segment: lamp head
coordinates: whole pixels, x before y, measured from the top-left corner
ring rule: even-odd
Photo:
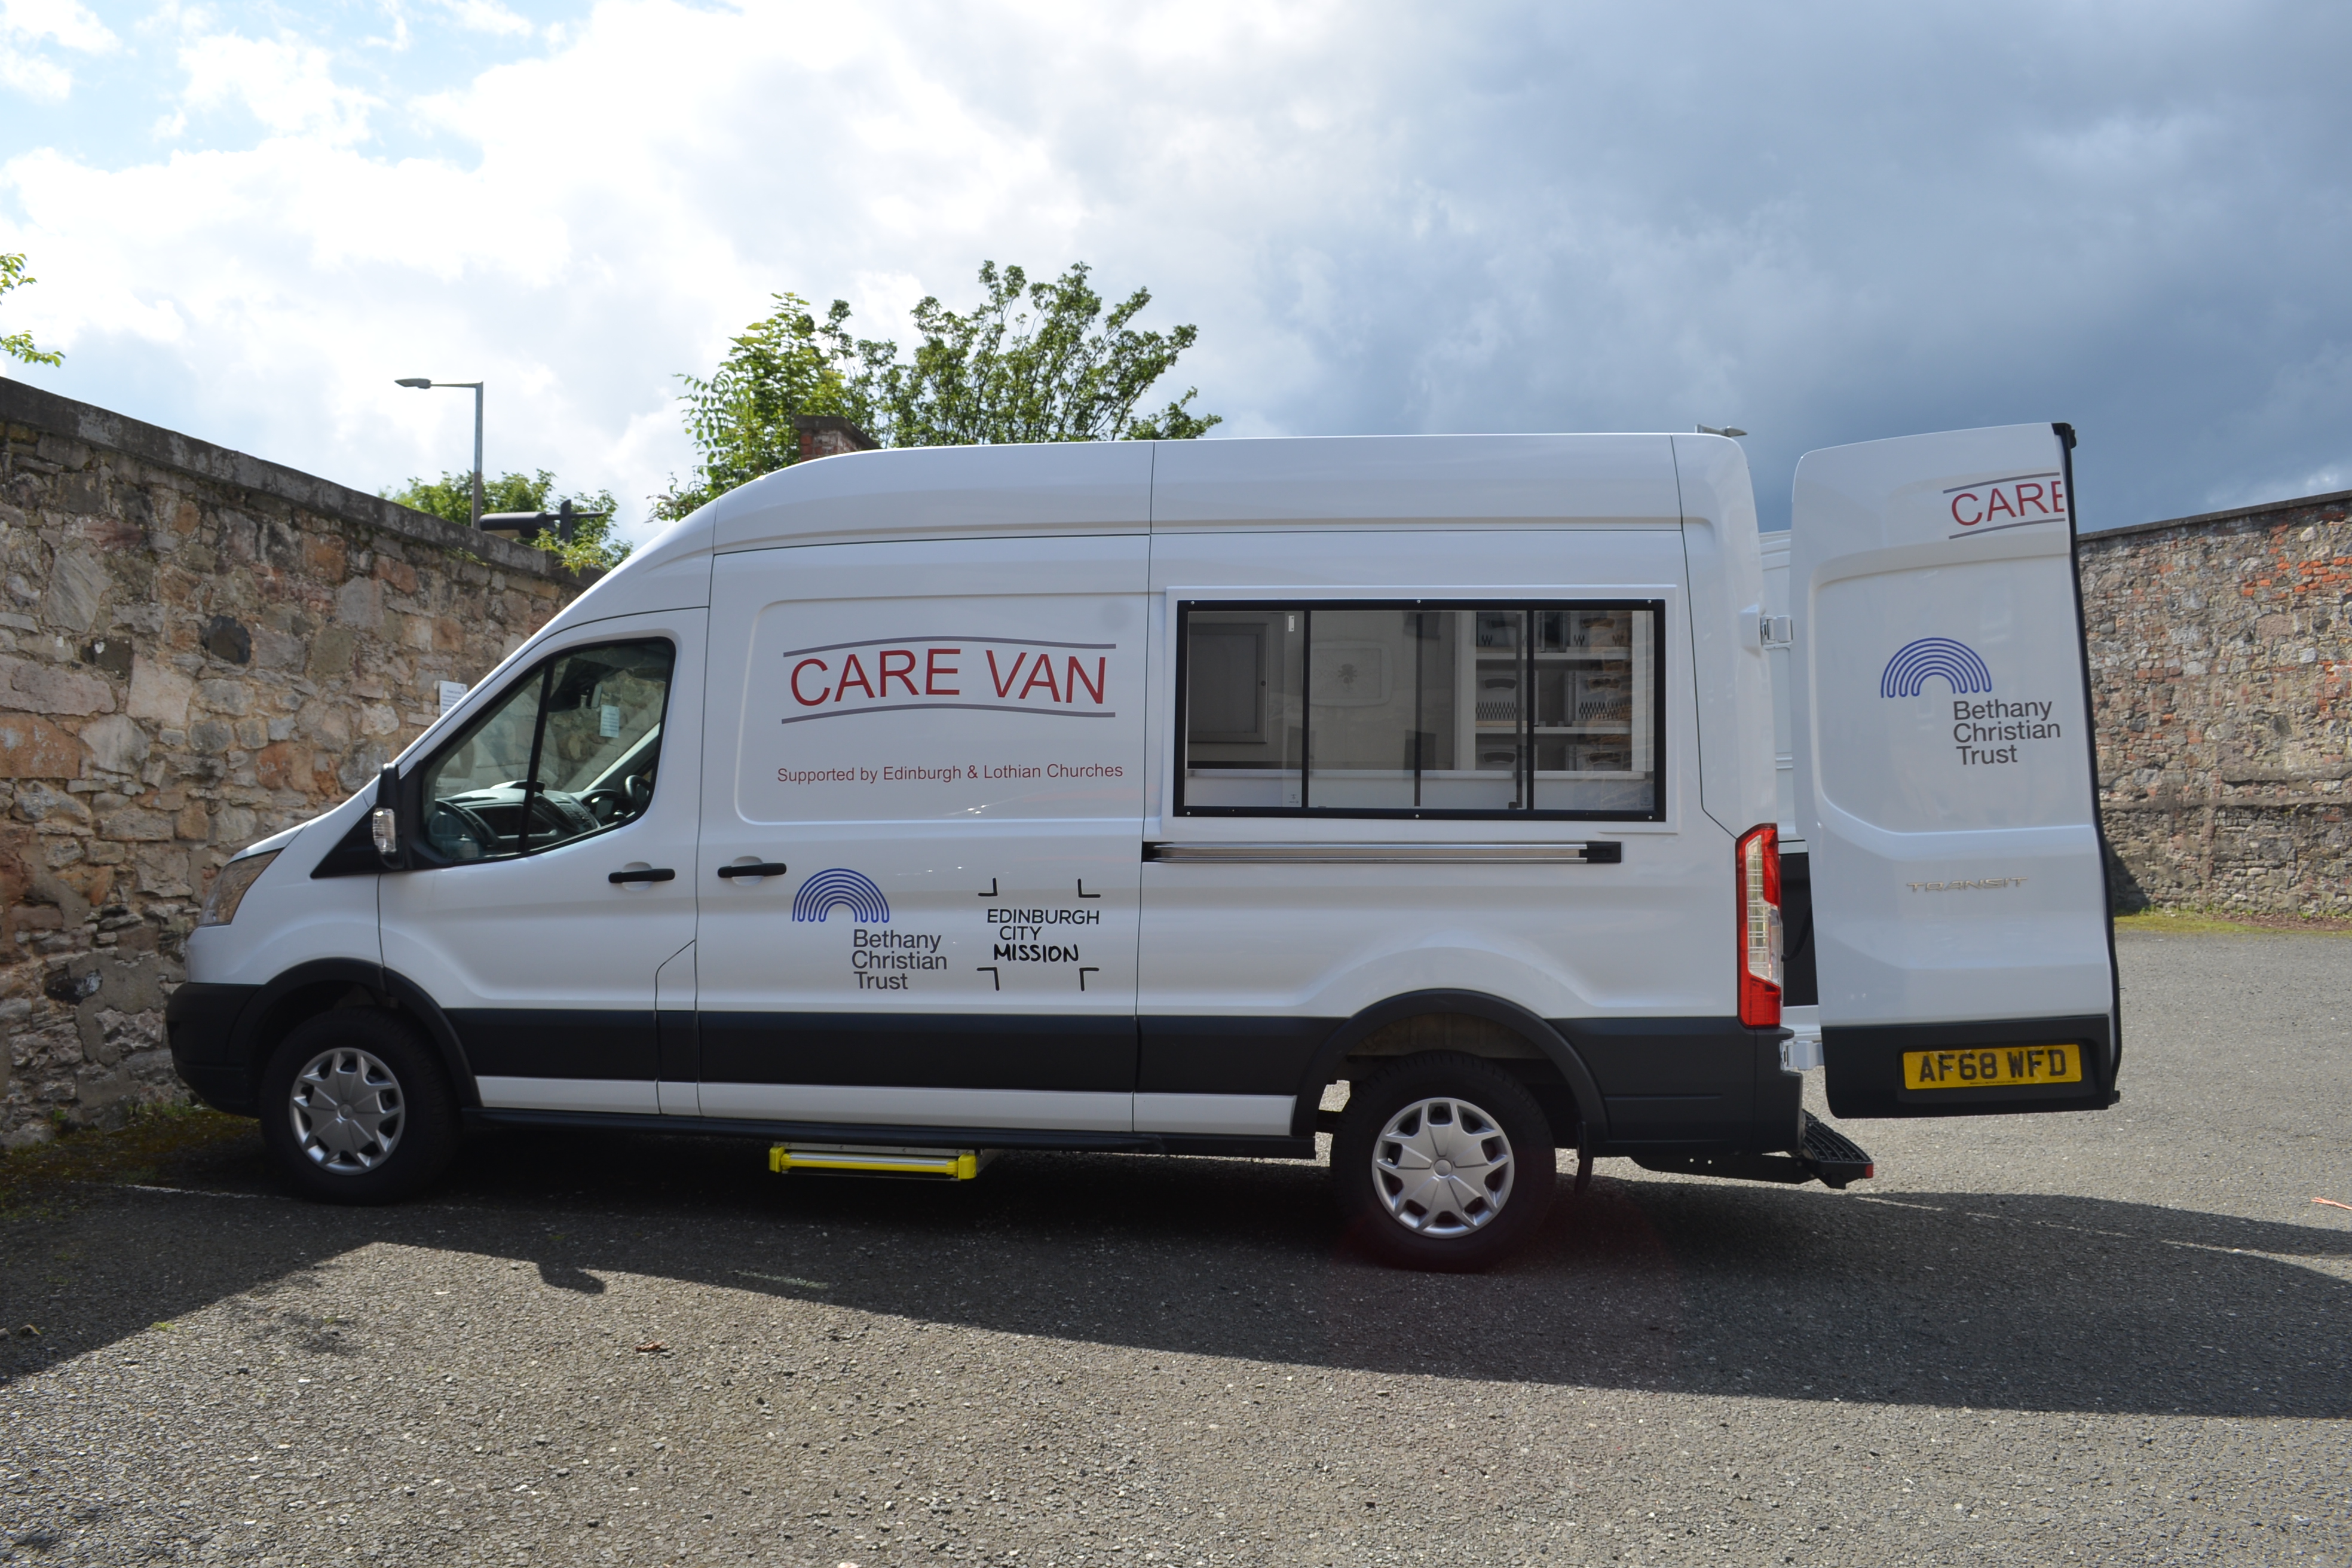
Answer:
[[[404,387],[415,388],[429,388],[433,384],[428,378],[398,378],[395,384]]]

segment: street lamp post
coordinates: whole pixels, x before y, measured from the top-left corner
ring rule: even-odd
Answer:
[[[438,383],[426,378],[399,378],[395,384],[411,388],[470,388],[475,394],[474,447],[471,479],[470,526],[478,530],[484,510],[483,448],[483,383]]]

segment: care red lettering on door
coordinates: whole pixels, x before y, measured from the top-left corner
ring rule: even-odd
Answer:
[[[852,653],[847,657],[834,700],[838,703],[845,700],[853,683],[865,693],[868,699],[873,699],[876,695],[857,654]]]
[[[944,658],[961,655],[961,648],[934,647],[927,650],[925,668],[925,694],[931,696],[957,696],[961,694],[959,687],[942,686],[939,683],[942,678],[955,678],[960,676],[959,666],[942,662]]]
[[[885,648],[879,656],[881,695],[887,697],[893,679],[900,682],[908,697],[920,696],[911,676],[919,665],[914,651],[907,649]]]
[[[946,640],[918,637],[861,639],[786,650],[782,654],[791,703],[781,718],[786,723],[864,713],[929,709],[979,710],[1072,717],[1113,717],[1114,681],[1111,666],[1118,654],[1118,644],[1011,637],[989,638],[963,636]],[[977,651],[987,668],[988,687],[978,690],[961,684],[962,660]]]
[[[1950,520],[1966,531],[1988,524],[2000,527],[2064,519],[2066,510],[2063,475],[2053,473],[2015,477],[1947,491]]]

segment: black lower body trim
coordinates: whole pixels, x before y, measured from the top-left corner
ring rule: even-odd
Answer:
[[[593,1009],[469,1009],[446,1010],[474,1075],[593,1079],[652,1080],[657,1074],[656,1016],[653,1010]]]
[[[193,1062],[225,1063],[235,1059],[232,1036],[238,1017],[261,987],[248,984],[227,984],[190,981],[178,985],[165,1004],[165,1024],[174,1056]]]
[[[1318,1017],[1145,1016],[1139,1019],[1139,1093],[1294,1094],[1320,1047],[1345,1020]]]
[[[706,1082],[1131,1092],[1136,1086],[1137,1028],[1131,1013],[1108,1016],[876,1013],[820,1014],[703,1011],[698,1015],[700,1077]]]
[[[481,1110],[464,1113],[468,1125],[532,1126],[618,1131],[935,1149],[1026,1149],[1038,1151],[1156,1153],[1259,1158],[1315,1159],[1315,1140],[1281,1137],[1221,1137],[1129,1132],[803,1122],[742,1119],[513,1110]]]
[[[234,1114],[252,1114],[255,1102],[255,1064],[239,1052],[235,1032],[241,1016],[261,987],[187,981],[174,990],[165,1005],[166,1034],[174,1066],[182,1080],[209,1106]]]
[[[660,1081],[681,1083],[698,1082],[700,1077],[698,1019],[691,1009],[673,1009],[657,1014],[657,1069]]]
[[[1707,1016],[1595,1020],[1534,1020],[1528,1026],[1553,1029],[1589,1071],[1604,1110],[1607,1138],[1593,1140],[1595,1154],[1661,1146],[1675,1153],[1796,1150],[1801,1137],[1801,1077],[1780,1070],[1780,1047],[1787,1030],[1749,1028],[1734,1018]],[[1300,1110],[1293,1135],[1311,1136],[1322,1078],[1343,1069],[1346,1049],[1400,1003],[1428,1012],[1486,1012],[1492,1000],[1465,994],[1423,994],[1397,999],[1356,1018],[1150,1016],[1141,1018],[1139,1088],[1142,1092],[1297,1094]],[[1580,1146],[1585,1131],[1574,1088],[1551,1056],[1505,1059],[1499,1064],[1524,1079],[1548,1115],[1558,1147]]]
[[[1910,1118],[2103,1110],[2115,1103],[2109,1020],[2103,1015],[1932,1025],[1829,1027],[1823,1030],[1827,1095],[1832,1110],[1839,1118]],[[1904,1053],[1916,1051],[2022,1050],[2053,1044],[2071,1045],[2081,1053],[2083,1079],[2080,1083],[1925,1089],[1906,1087]]]
[[[1801,1076],[1780,1071],[1779,1048],[1787,1030],[1750,1028],[1731,1017],[1551,1020],[1580,1055],[1601,1090],[1608,1116],[1609,1141],[1596,1153],[1621,1153],[1648,1146],[1679,1157],[1710,1152],[1793,1151],[1801,1139]]]
[[[175,1052],[174,1066],[181,1081],[211,1109],[233,1115],[252,1116],[258,1115],[258,1100],[252,1073],[240,1067],[197,1064],[180,1058]]]

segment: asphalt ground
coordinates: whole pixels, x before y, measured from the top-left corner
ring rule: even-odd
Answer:
[[[1402,1275],[1363,1261],[1338,1231],[1321,1168],[1296,1163],[1015,1155],[962,1187],[767,1173],[758,1144],[517,1132],[479,1138],[431,1199],[386,1211],[320,1208],[279,1196],[246,1128],[197,1118],[182,1139],[18,1185],[0,1226],[0,1559],[20,1563],[2352,1563],[2352,1214],[2311,1200],[2352,1201],[2352,943],[2336,936],[2126,937],[2126,1100],[2105,1114],[1846,1125],[1878,1159],[1879,1179],[1847,1192],[1668,1178],[1612,1161],[1517,1263],[1482,1278]]]

